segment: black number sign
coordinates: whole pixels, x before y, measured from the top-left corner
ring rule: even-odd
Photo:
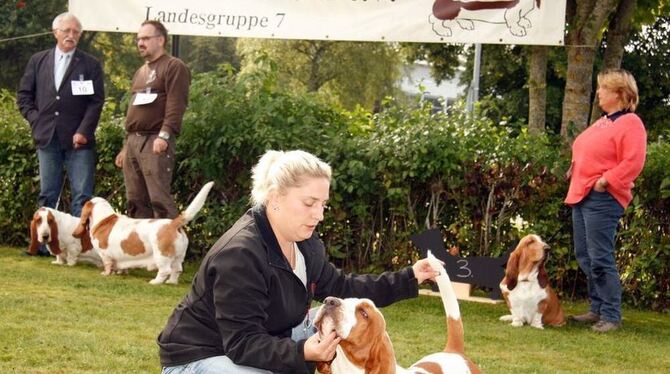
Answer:
[[[431,229],[419,234],[413,235],[410,239],[416,247],[420,249],[423,257],[425,257],[427,250],[431,250],[434,255],[445,263],[445,267],[451,279],[458,282],[466,283],[489,289],[490,289],[489,297],[492,299],[500,299],[502,296],[500,292],[499,285],[504,276],[505,267],[510,251],[497,258],[483,257],[467,257],[452,256],[446,251],[440,231],[437,229]]]

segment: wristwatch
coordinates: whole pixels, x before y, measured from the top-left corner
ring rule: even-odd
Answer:
[[[170,137],[170,134],[168,132],[164,131],[160,131],[158,135],[158,137],[166,141],[168,141]]]

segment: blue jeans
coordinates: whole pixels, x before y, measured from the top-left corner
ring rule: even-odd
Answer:
[[[580,267],[587,277],[588,283],[588,292],[591,305],[590,308],[593,313],[600,315],[603,320],[617,323],[621,321],[621,296],[622,290],[614,256],[616,232],[619,220],[623,214],[624,208],[607,192],[599,192],[592,190],[582,201],[572,207],[572,214],[575,254]]]
[[[67,172],[72,197],[71,212],[73,216],[79,217],[83,206],[92,196],[94,191],[95,149],[62,150],[57,137],[55,133],[50,143],[44,148],[37,150],[39,163],[40,185],[41,190],[38,200],[39,205],[52,208],[57,208],[64,179],[64,168]]]
[[[225,356],[214,356],[189,363],[184,365],[165,367],[162,370],[162,374],[272,374],[273,372],[267,370],[244,366],[237,365]],[[316,331],[312,324],[319,307],[311,308],[305,319],[298,325],[293,328],[291,339],[295,341],[305,340],[314,334]]]

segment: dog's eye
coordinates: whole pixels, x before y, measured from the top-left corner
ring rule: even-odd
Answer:
[[[359,308],[359,312],[364,319],[368,319],[368,313],[364,310],[366,309],[361,308],[360,310]]]

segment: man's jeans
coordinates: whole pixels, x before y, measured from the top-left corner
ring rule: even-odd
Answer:
[[[41,190],[38,201],[41,206],[55,208],[60,196],[64,178],[64,167],[67,172],[72,197],[71,212],[73,216],[79,217],[83,206],[93,195],[94,187],[95,157],[95,149],[62,150],[55,134],[48,146],[37,150],[39,162],[40,186]]]
[[[184,365],[168,367],[162,368],[162,374],[274,374],[270,371],[246,366],[239,366],[232,362],[232,360],[225,356],[214,356],[189,363]],[[319,307],[313,307],[309,312],[303,322],[293,328],[291,339],[295,341],[305,340],[314,334],[316,331],[312,323],[318,311]]]
[[[572,207],[572,214],[575,254],[580,267],[588,277],[588,291],[591,304],[591,311],[601,316],[603,320],[618,323],[621,319],[621,284],[614,257],[615,237],[618,223],[624,211],[623,207],[607,192],[599,192],[592,190],[582,201]]]

